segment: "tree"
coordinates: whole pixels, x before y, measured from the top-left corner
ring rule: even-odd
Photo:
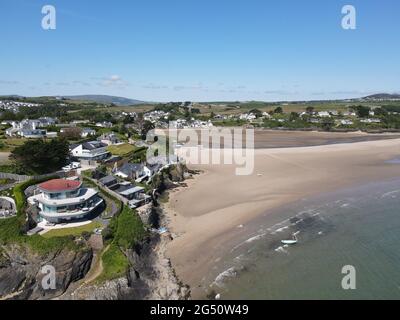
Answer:
[[[190,109],[185,109],[184,116],[185,119],[189,121],[191,118],[191,114],[189,110]]]
[[[129,115],[128,115],[124,117],[123,122],[125,124],[129,124],[134,123],[135,119],[133,116]]]
[[[306,109],[307,114],[311,114],[309,115],[313,114],[315,109],[313,109],[315,108],[310,106],[306,108]]]
[[[360,106],[351,107],[356,113],[358,117],[363,118],[367,117],[369,116],[370,108],[365,106],[359,105]]]
[[[69,152],[69,147],[68,142],[64,139],[55,139],[50,141],[40,140],[28,140],[22,145],[14,149],[11,153],[10,158],[15,161],[17,168],[21,171],[28,174],[42,174],[51,173],[59,170],[66,165]]]
[[[12,121],[17,120],[17,117],[15,113],[11,111],[5,110],[7,111],[2,112],[0,116],[0,120],[2,121],[4,120],[8,120]]]
[[[122,124],[119,129],[119,133],[125,135],[129,133],[129,132],[126,126]]]
[[[144,121],[141,131],[141,135],[143,140],[146,139],[147,133],[152,130],[156,128],[155,127],[153,123],[149,121]]]
[[[299,114],[295,112],[291,112],[290,116],[289,117],[289,121],[294,121],[298,119],[299,119]]]
[[[383,108],[377,108],[374,110],[375,114],[375,115],[380,116],[387,116],[388,114],[387,110],[386,110]]]
[[[71,127],[69,128],[65,128],[61,134],[60,132],[60,136],[65,139],[70,140],[79,140],[81,137],[82,129],[78,127]]]
[[[331,118],[324,118],[322,121],[322,126],[323,130],[328,131],[330,131],[334,125],[334,120]]]
[[[283,112],[283,108],[281,107],[277,107],[274,111],[275,114],[282,114]]]
[[[253,109],[248,112],[253,114],[258,118],[262,117],[262,112],[260,110],[256,109]]]

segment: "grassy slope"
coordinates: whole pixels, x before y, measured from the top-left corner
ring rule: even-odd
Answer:
[[[55,229],[48,232],[42,235],[42,237],[47,239],[55,237],[72,236],[79,236],[84,232],[93,232],[93,230],[97,228],[101,228],[104,226],[98,221],[94,221],[89,224],[87,224],[82,226],[71,228]]]
[[[113,236],[108,250],[104,252],[102,257],[103,271],[97,280],[101,282],[114,279],[123,276],[127,271],[129,267],[129,262],[124,252],[125,250],[134,248],[136,244],[143,240],[146,236],[147,233],[140,218],[136,213],[136,212],[130,209],[126,205],[119,216],[114,218],[112,222]]]

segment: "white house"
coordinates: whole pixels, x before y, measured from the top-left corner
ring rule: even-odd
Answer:
[[[352,125],[355,123],[351,120],[347,119],[343,119],[338,122],[342,125]]]
[[[354,112],[347,111],[342,113],[344,114],[342,115],[347,116],[356,116],[356,113]]]
[[[83,128],[81,132],[81,137],[84,138],[85,138],[96,135],[96,131],[93,129],[87,128]]]
[[[6,135],[10,137],[19,136],[19,137],[32,138],[55,137],[57,136],[57,134],[48,132],[44,129],[39,129],[55,124],[55,120],[52,118],[41,118],[36,120],[32,120],[26,119],[19,122],[15,121],[10,122],[11,126],[10,128],[6,129]]]
[[[331,117],[331,114],[327,111],[320,111],[322,112],[318,112],[318,116],[321,117]]]
[[[77,145],[73,145],[71,148],[70,152],[71,156],[80,160],[85,160],[94,161],[103,160],[109,157],[110,153],[107,150],[107,145],[101,142],[97,141],[90,141],[92,142],[87,142]]]
[[[39,193],[29,198],[28,201],[31,205],[37,204],[40,210],[39,214],[42,220],[52,223],[61,223],[73,220],[85,218],[102,204],[103,200],[95,189],[82,187],[82,182],[78,181],[62,179],[55,179],[40,184],[38,187]]]
[[[245,120],[249,121],[254,120],[257,118],[255,114],[251,113],[247,113],[249,114],[241,114],[239,117],[240,120]]]
[[[120,141],[116,134],[111,132],[112,133],[105,133],[98,138],[98,140],[107,145],[115,145],[120,143]]]
[[[96,127],[108,128],[112,128],[113,126],[114,125],[110,122],[104,121],[105,122],[100,122],[96,123]]]
[[[120,167],[114,170],[114,175],[115,175],[124,179],[128,179],[135,180],[139,179],[145,176],[146,175],[143,164],[125,163]]]
[[[381,123],[381,120],[379,119],[373,119],[367,118],[369,119],[361,119],[360,122],[365,123],[371,123],[369,124],[374,123]]]

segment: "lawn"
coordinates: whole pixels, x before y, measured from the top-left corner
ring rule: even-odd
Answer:
[[[1,139],[0,142],[0,146],[3,146],[0,148],[0,152],[10,152],[17,147],[23,145],[27,140],[28,139],[20,138],[8,138],[6,139]]]
[[[120,156],[125,156],[134,151],[135,149],[135,147],[133,145],[125,143],[126,144],[117,145],[113,145],[108,147],[107,150],[113,154],[113,155]]]
[[[101,228],[104,226],[98,221],[94,221],[89,224],[77,227],[71,228],[58,229],[52,230],[42,235],[42,237],[47,239],[55,237],[74,236],[80,236],[83,232],[87,232],[91,233],[97,228]]]

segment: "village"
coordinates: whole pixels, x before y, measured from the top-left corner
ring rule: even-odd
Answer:
[[[98,255],[94,263],[100,259],[104,265],[100,278],[113,279],[129,266],[124,252],[148,234],[171,237],[168,226],[160,221],[162,217],[158,208],[166,190],[177,187],[191,175],[179,155],[180,141],[172,141],[172,149],[166,154],[157,150],[150,157],[148,151],[156,145],[152,130],[183,129],[207,130],[224,127],[228,128],[239,127],[259,130],[344,131],[386,132],[399,130],[399,111],[384,102],[372,101],[354,101],[342,102],[336,109],[334,103],[320,106],[314,104],[264,103],[221,103],[215,104],[187,102],[179,102],[126,107],[90,103],[72,103],[65,100],[56,99],[39,103],[26,101],[21,105],[3,99],[0,114],[0,224],[2,237],[11,233],[21,241],[47,247],[63,241],[77,241],[83,237]],[[123,240],[119,239],[121,232],[119,228],[124,228]],[[110,261],[105,258],[111,254],[115,255]]]
[[[147,185],[160,171],[179,162],[178,157],[155,157],[149,161],[144,154],[153,141],[146,141],[146,134],[153,129],[185,129],[189,128],[207,129],[219,126],[241,126],[258,128],[316,130],[359,130],[359,126],[372,130],[381,129],[386,117],[398,117],[398,112],[381,106],[351,106],[339,109],[317,110],[310,105],[300,112],[284,112],[288,104],[275,105],[266,110],[255,108],[243,112],[240,105],[234,106],[230,105],[204,106],[191,102],[160,104],[142,113],[131,111],[113,112],[108,118],[86,119],[79,117],[66,122],[56,117],[44,116],[35,119],[9,120],[3,119],[1,123],[2,133],[1,148],[11,150],[33,140],[47,140],[62,139],[68,142],[68,153],[63,166],[54,170],[66,180],[58,182],[59,188],[55,194],[49,193],[47,189],[39,186],[32,194],[28,202],[41,208],[37,220],[39,227],[29,233],[33,234],[48,231],[44,227],[76,220],[81,220],[101,206],[101,198],[91,189],[83,189],[81,184],[70,194],[62,186],[68,181],[81,181],[85,178],[102,187],[130,208],[136,209],[150,202],[152,192]],[[14,114],[18,111],[18,107],[33,108],[41,108],[39,103],[11,101],[1,101],[3,115],[10,111]],[[4,177],[26,173],[13,170],[16,166],[11,163],[1,166]],[[11,215],[13,205],[3,200],[4,214]],[[63,199],[58,206],[46,206],[47,199]],[[58,217],[46,214],[46,210],[59,213]],[[208,107],[208,114],[200,110]],[[3,179],[10,185],[11,179]],[[61,102],[58,108],[66,105]],[[214,109],[222,112],[215,114]]]
[[[15,200],[15,188],[24,183],[24,193],[28,206],[30,224],[26,231],[27,235],[53,236],[78,233],[84,231],[101,235],[102,230],[108,225],[110,221],[126,207],[132,210],[139,209],[147,215],[151,202],[155,200],[154,193],[158,186],[154,186],[152,179],[170,167],[179,164],[179,158],[175,155],[146,157],[147,150],[154,141],[146,141],[146,133],[156,126],[163,113],[151,112],[144,114],[143,124],[128,123],[118,126],[117,122],[124,118],[136,120],[138,116],[135,112],[114,114],[111,121],[92,121],[77,119],[63,124],[57,117],[44,116],[35,119],[5,120],[1,122],[3,142],[2,146],[12,153],[16,149],[35,144],[37,142],[45,144],[51,142],[63,144],[63,148],[69,148],[57,155],[65,159],[51,167],[44,164],[42,169],[33,169],[34,165],[29,168],[20,166],[11,158],[0,165],[0,219],[8,219],[18,215],[18,204]],[[27,107],[32,108],[39,106],[23,104]],[[2,109],[7,113],[10,109]]]

